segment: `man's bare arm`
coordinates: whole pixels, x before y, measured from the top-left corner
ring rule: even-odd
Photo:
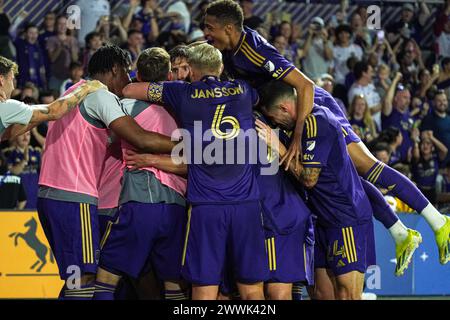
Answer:
[[[124,97],[134,99],[147,101],[149,98],[147,93],[149,85],[149,82],[141,82],[139,83],[133,83],[129,84],[124,88],[122,92],[124,96]]]
[[[304,167],[303,170],[300,175],[300,180],[306,188],[311,189],[317,184],[321,172],[321,168]]]
[[[117,136],[123,139],[139,150],[147,153],[164,154],[170,154],[176,143],[166,136],[158,133],[146,131],[140,127],[132,117],[128,116],[124,116],[117,119],[112,122],[109,127]]]
[[[132,170],[137,169],[148,167],[153,167],[160,170],[182,176],[184,177],[187,176],[187,165],[184,163],[176,164],[170,156],[166,155],[140,154],[130,150],[128,150],[124,157],[126,164],[131,167]]]

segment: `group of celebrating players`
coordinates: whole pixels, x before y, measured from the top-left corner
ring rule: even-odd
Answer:
[[[9,99],[0,105],[0,132],[4,139],[23,133],[43,121],[53,121],[49,126],[39,180],[38,210],[40,221],[54,254],[62,280],[69,280],[68,267],[77,266],[82,273],[78,286],[67,282],[59,295],[61,299],[113,300],[122,278],[138,279],[151,271],[162,286],[162,297],[175,300],[230,299],[238,294],[241,299],[299,299],[299,286],[307,286],[311,299],[361,299],[365,270],[376,263],[372,216],[384,224],[396,245],[396,275],[403,275],[422,239],[420,234],[402,224],[377,187],[385,188],[423,216],[434,231],[441,264],[450,261],[450,218],[438,212],[409,179],[375,159],[357,136],[337,103],[329,93],[316,86],[255,31],[243,26],[243,10],[233,0],[218,0],[208,5],[205,17],[205,35],[209,41],[175,49],[169,55],[162,47],[143,50],[138,60],[136,81],[130,84],[128,55],[117,46],[103,46],[89,60],[88,72],[92,80],[80,82],[68,90],[64,96],[48,106],[28,106]],[[211,150],[216,141],[225,142],[213,151],[223,159],[235,159],[236,153],[252,153],[247,132],[256,131],[265,151],[258,161],[195,161],[195,156]],[[10,98],[16,65],[3,57],[0,61],[0,82],[3,95]],[[274,162],[281,167],[270,175],[261,172]],[[249,142],[242,147],[232,143],[241,140]],[[274,127],[281,129],[277,135]]]

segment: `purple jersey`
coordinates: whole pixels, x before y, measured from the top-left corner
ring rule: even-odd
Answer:
[[[336,118],[327,108],[315,105],[310,116],[306,119],[302,142],[303,150],[303,168],[321,168],[321,172],[316,185],[308,192],[313,211],[318,217],[318,223],[325,227],[340,227],[364,223],[372,220],[372,211],[370,203],[361,183],[360,178],[348,154],[342,127]]]
[[[257,92],[244,81],[223,82],[211,76],[191,84],[183,82],[165,82],[157,84],[150,84],[148,91],[149,100],[169,105],[178,119],[181,127],[189,132],[189,137],[183,137],[188,164],[188,177],[187,198],[190,203],[195,204],[228,203],[259,200],[259,192],[256,179],[256,165],[249,164],[247,155],[244,163],[237,162],[236,158],[239,152],[247,152],[248,150],[235,150],[240,143],[231,143],[242,138],[245,130],[254,129],[254,122],[252,110],[258,99]],[[205,153],[211,154],[216,153],[210,164],[205,160]],[[223,143],[219,150],[210,147],[221,139]],[[233,164],[229,164],[230,155],[235,158]],[[221,156],[217,155],[218,151],[222,151]]]
[[[403,137],[403,142],[399,149],[401,156],[401,161],[403,162],[407,161],[409,151],[413,146],[413,142],[410,137],[410,132],[412,128],[414,123],[412,118],[410,115],[409,111],[402,113],[394,108],[389,116],[382,115],[382,129],[384,130],[390,127],[390,126],[398,128],[401,132]]]
[[[275,175],[258,175],[258,184],[261,195],[261,202],[263,210],[264,223],[265,227],[279,234],[288,234],[299,228],[299,224],[304,224],[311,214],[309,209],[308,209],[284,170],[279,170]],[[255,117],[265,123],[267,123],[266,119],[259,112],[254,112]],[[261,166],[269,166],[270,164],[265,165],[261,163]],[[263,142],[263,146],[268,147]]]
[[[270,44],[261,36],[255,31],[245,26],[237,46],[234,50],[223,52],[223,58],[226,72],[230,76],[237,79],[245,79],[255,87],[259,87],[261,85],[272,79],[281,80],[291,71],[296,67],[293,64],[280,54],[277,49]]]

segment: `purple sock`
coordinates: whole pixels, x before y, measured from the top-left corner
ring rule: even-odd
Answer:
[[[114,300],[114,295],[116,287],[111,285],[95,281],[95,291],[94,295],[93,300]]]
[[[92,300],[94,293],[94,285],[95,284],[91,283],[89,284],[80,286],[80,288],[74,289],[68,289],[67,286],[64,290],[64,291],[62,298],[60,293],[60,299],[63,300]]]
[[[415,185],[406,177],[397,171],[378,161],[369,171],[364,178],[376,186],[378,185],[390,191],[394,195],[405,203],[410,207],[420,213],[430,203],[427,199]]]
[[[387,230],[394,224],[398,221],[398,217],[389,205],[382,194],[375,186],[363,179],[360,180],[366,193],[370,201],[372,208],[374,217],[384,225]]]

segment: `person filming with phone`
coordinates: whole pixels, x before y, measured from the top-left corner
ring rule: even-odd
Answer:
[[[308,30],[308,34],[306,40],[303,45],[303,64],[302,64],[304,73],[311,79],[317,79],[322,75],[328,72],[333,56],[332,42],[329,39],[329,35],[323,19],[319,17],[314,17],[312,20]]]

